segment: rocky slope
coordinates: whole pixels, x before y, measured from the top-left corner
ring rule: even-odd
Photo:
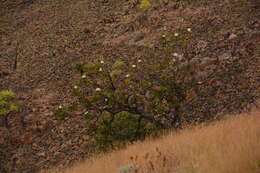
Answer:
[[[259,61],[260,23],[259,4],[255,1],[230,0],[224,1],[215,0],[209,1],[170,1],[166,3],[154,3],[150,9],[145,10],[133,5],[133,1],[105,0],[76,0],[72,1],[62,0],[19,0],[15,1],[0,1],[0,35],[1,39],[0,48],[0,90],[13,90],[25,104],[21,111],[10,116],[10,129],[0,127],[0,172],[24,173],[35,172],[43,168],[64,166],[88,156],[89,149],[84,146],[88,138],[82,134],[84,130],[84,122],[80,114],[75,113],[63,123],[59,122],[52,112],[60,105],[67,105],[74,101],[69,92],[77,76],[73,68],[73,64],[79,61],[86,61],[90,58],[102,57],[105,59],[145,57],[144,46],[151,46],[156,53],[159,37],[184,28],[191,28],[195,38],[192,43],[193,62],[199,64],[200,77],[202,82],[199,87],[201,94],[192,98],[190,102],[183,110],[188,113],[206,117],[227,113],[233,113],[249,109],[252,104],[256,104],[259,99]],[[214,76],[210,75],[214,71]]]

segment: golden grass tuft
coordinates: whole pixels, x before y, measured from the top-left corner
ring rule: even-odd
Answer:
[[[260,110],[256,110],[249,114],[245,114],[236,116],[205,126],[188,128],[177,133],[173,132],[166,136],[156,140],[148,140],[131,145],[124,149],[112,152],[99,157],[87,160],[66,170],[52,171],[52,173],[56,172],[59,173],[117,173],[118,168],[130,164],[136,164],[139,168],[137,172],[140,173],[260,173]]]

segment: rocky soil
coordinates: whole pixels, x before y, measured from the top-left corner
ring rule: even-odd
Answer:
[[[145,10],[141,9],[130,0],[72,0],[23,0],[9,1],[1,0],[0,5],[0,90],[13,90],[24,103],[23,109],[19,113],[14,113],[9,117],[10,127],[6,128],[0,123],[0,173],[33,173],[43,169],[55,167],[63,167],[89,156],[89,150],[84,143],[89,139],[83,135],[85,123],[80,113],[75,113],[63,122],[58,121],[53,112],[60,105],[65,106],[73,102],[70,91],[77,76],[72,65],[79,61],[87,61],[91,58],[98,58],[102,57],[106,60],[121,58],[127,58],[145,57],[144,47],[149,46],[156,52],[159,38],[183,28],[191,28],[194,35],[191,48],[193,57],[191,62],[187,62],[184,57],[183,63],[193,63],[198,65],[198,71],[201,81],[198,86],[200,94],[195,96],[192,90],[186,97],[191,100],[183,109],[183,113],[205,117],[239,112],[249,110],[252,105],[258,105],[259,100],[260,66],[259,58],[260,28],[260,7],[257,1],[230,0],[170,1],[166,3],[154,2],[152,7]]]

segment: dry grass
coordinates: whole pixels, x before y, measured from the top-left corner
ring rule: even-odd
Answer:
[[[148,140],[130,146],[126,149],[112,152],[103,156],[83,162],[67,170],[65,170],[56,172],[63,173],[117,173],[119,167],[132,163],[137,164],[139,168],[137,172],[140,173],[197,173],[260,173],[260,110],[257,110],[248,115],[233,116],[225,120],[203,127],[196,127],[188,128],[178,133],[173,133],[157,140]]]

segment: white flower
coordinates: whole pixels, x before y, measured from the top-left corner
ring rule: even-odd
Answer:
[[[187,28],[187,31],[190,32],[191,32],[191,28]]]
[[[174,33],[174,36],[177,37],[180,35],[178,33]]]
[[[82,77],[82,79],[86,78],[86,75],[82,75],[81,79]]]
[[[74,89],[78,89],[78,86],[76,85],[75,84]]]
[[[136,65],[132,65],[133,68],[136,68]]]
[[[102,60],[99,62],[102,64],[104,64],[104,61]]]
[[[140,59],[137,61],[140,63],[143,61]]]
[[[165,36],[167,35],[162,35],[163,38],[167,37]]]
[[[173,53],[173,56],[178,57],[179,56],[178,53]]]
[[[100,73],[102,71],[104,70],[101,68],[99,68]]]
[[[101,89],[100,88],[96,88],[96,91],[101,91]]]
[[[130,77],[130,74],[128,74],[127,73],[126,78]]]
[[[87,111],[83,114],[87,115],[89,112]]]
[[[107,100],[109,99],[105,98],[105,102],[109,101]]]
[[[61,105],[57,108],[62,109],[63,107]]]

